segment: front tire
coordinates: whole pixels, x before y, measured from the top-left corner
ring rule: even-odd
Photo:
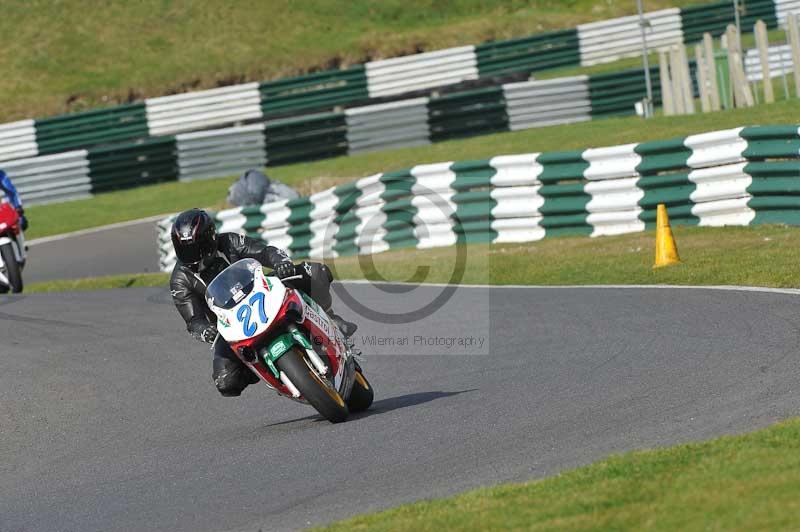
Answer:
[[[279,358],[275,363],[278,369],[286,374],[304,398],[324,417],[332,423],[343,422],[349,415],[348,406],[339,394],[329,383],[318,376],[307,361],[301,348],[294,346],[291,350]]]
[[[355,379],[350,396],[347,402],[348,407],[351,412],[358,412],[366,410],[371,406],[374,398],[374,392],[371,385],[358,367],[355,369]]]
[[[0,245],[0,255],[4,264],[4,268],[9,282],[9,287],[12,293],[21,293],[23,289],[23,283],[19,264],[18,263],[11,243]]]

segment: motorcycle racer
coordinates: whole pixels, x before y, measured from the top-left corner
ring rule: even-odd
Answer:
[[[0,168],[0,188],[13,207],[16,209],[20,217],[20,226],[24,232],[28,227],[28,223],[27,219],[24,215],[24,211],[20,197],[16,189],[8,175]]]
[[[260,380],[236,356],[225,341],[217,341],[216,317],[205,301],[205,291],[209,283],[229,265],[244,258],[253,258],[266,267],[273,269],[280,279],[300,274],[303,278],[292,282],[296,287],[309,295],[335,322],[347,338],[356,331],[356,325],[346,321],[331,311],[332,299],[330,292],[331,272],[327,266],[319,263],[305,262],[295,265],[283,250],[238,233],[217,233],[213,221],[206,211],[198,209],[190,209],[179,214],[172,226],[171,235],[177,259],[170,281],[170,289],[174,304],[186,323],[188,332],[198,340],[213,344],[214,351],[212,377],[219,392],[225,397],[238,396],[249,385]]]

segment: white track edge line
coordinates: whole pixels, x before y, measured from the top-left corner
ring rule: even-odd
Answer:
[[[444,283],[418,283],[360,280],[342,280],[337,282],[344,284],[361,284],[394,285],[440,287],[453,286],[457,288],[504,289],[597,289],[676,289],[756,292],[785,294],[790,295],[800,295],[800,289],[746,286],[724,285],[665,285],[661,284],[655,285],[499,285],[477,284],[456,284],[452,285]]]

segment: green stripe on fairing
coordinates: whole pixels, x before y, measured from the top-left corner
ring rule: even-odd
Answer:
[[[356,229],[361,220],[354,214],[357,200],[363,193],[354,182],[343,185],[334,188],[334,193],[339,200],[333,209],[337,214],[333,220],[338,226],[337,233],[334,235],[335,241],[333,248],[339,255],[351,255],[359,253],[359,248],[356,244]]]
[[[454,195],[452,199],[456,205],[455,219],[453,225],[458,244],[464,243],[493,241],[499,235],[491,229],[492,211],[498,204],[490,195],[490,190],[481,190],[491,185],[491,179],[497,174],[497,169],[491,166],[488,160],[478,160],[476,161],[466,161],[453,163],[450,168],[456,175],[451,187],[459,192]],[[489,227],[478,233],[470,232],[472,226],[464,225],[469,221],[484,221]],[[473,188],[480,189],[473,191],[469,190]]]
[[[637,204],[644,210],[639,214],[639,219],[644,222],[647,229],[654,227],[657,205],[663,202],[667,207],[670,218],[680,219],[682,225],[699,225],[699,218],[691,214],[691,195],[696,189],[696,184],[689,180],[688,161],[693,151],[685,145],[685,138],[677,138],[664,141],[642,142],[633,149],[642,159],[635,169],[642,177],[637,181],[637,187],[644,191],[644,195]]]
[[[592,197],[584,191],[584,174],[590,165],[582,156],[582,151],[544,153],[537,156],[537,161],[543,168],[538,178],[544,185],[539,189],[539,193],[545,200],[539,211],[543,216],[539,225],[544,228],[546,236],[555,236],[568,234],[577,235],[590,235],[594,229],[587,223],[588,213],[586,207]]]
[[[391,248],[415,246],[418,242],[414,234],[414,224],[413,219],[417,212],[416,207],[411,203],[412,189],[417,179],[410,174],[410,169],[393,172],[386,173],[379,178],[385,188],[380,197],[385,202],[380,209],[387,217],[383,225],[387,232],[384,238]]]

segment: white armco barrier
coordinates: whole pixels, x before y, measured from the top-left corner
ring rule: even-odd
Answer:
[[[365,63],[369,97],[379,97],[400,94],[406,92],[452,84],[479,77],[475,47],[470,45],[431,52]]]
[[[150,135],[162,135],[195,130],[216,126],[228,125],[248,120],[257,120],[263,118],[258,82],[215,89],[147,99],[145,102]]]
[[[253,168],[260,169],[267,165],[264,132],[264,123],[254,125],[191,133],[180,134],[176,136],[176,145],[179,170],[180,181],[224,176],[241,172]]]
[[[430,144],[430,134],[428,120],[427,98],[416,98],[383,104],[347,109],[345,115],[347,127],[348,154],[392,148],[420,146]]]
[[[536,127],[579,122],[591,120],[591,107],[587,75],[543,81],[533,81],[505,84],[503,88],[509,122],[509,126],[512,131]]]
[[[642,41],[639,17],[634,15],[615,19],[584,24],[577,27],[579,40],[582,67],[616,60],[623,57],[641,55]],[[650,49],[683,43],[682,21],[679,7],[644,14],[649,25],[646,29],[646,39]]]
[[[38,155],[38,147],[36,139],[35,120],[24,120],[0,125],[0,161],[4,160],[31,157]]]
[[[86,150],[78,150],[64,153],[3,162],[2,167],[13,181],[24,203],[29,204],[47,203],[89,197],[91,189],[88,154]]]

